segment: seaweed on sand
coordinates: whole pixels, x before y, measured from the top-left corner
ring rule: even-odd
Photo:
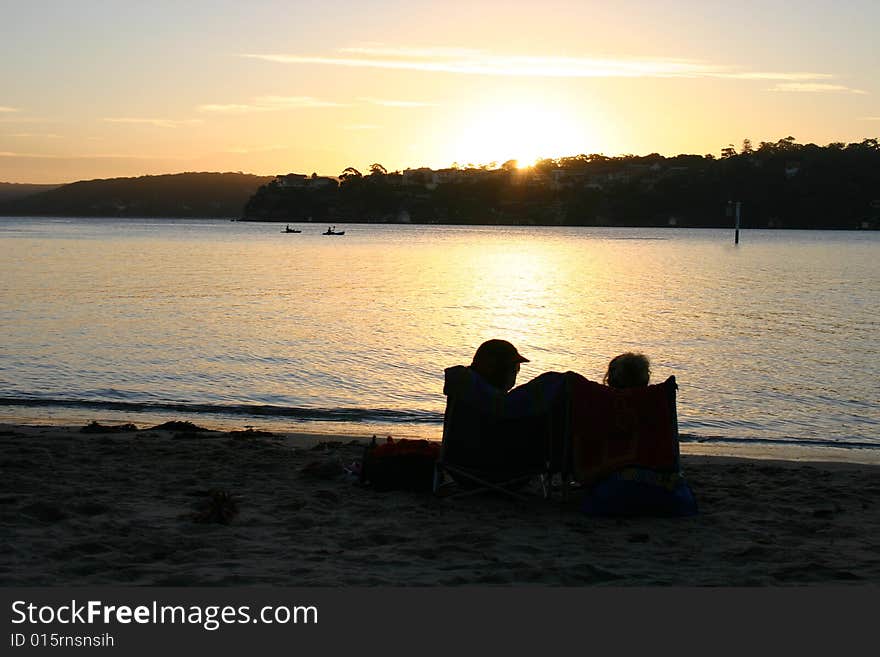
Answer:
[[[169,421],[152,427],[148,430],[158,430],[184,432],[205,432],[210,431],[209,429],[196,425],[188,421]]]
[[[108,426],[110,425],[103,425],[94,420],[80,429],[80,433],[101,434],[132,432],[139,430],[133,423],[127,423],[120,425]]]

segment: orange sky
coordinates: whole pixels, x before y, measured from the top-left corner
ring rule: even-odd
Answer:
[[[620,2],[340,2],[325,6],[293,2],[156,2],[11,3],[0,32],[0,182],[48,182],[186,171],[306,172],[336,175],[348,165],[364,170],[374,161],[393,169],[594,153],[713,153],[748,136],[756,143],[792,135],[802,142],[854,141],[880,133],[876,70],[880,69],[872,28],[880,18],[878,3],[805,1],[794,16],[785,2],[742,2],[736,7],[716,1]]]

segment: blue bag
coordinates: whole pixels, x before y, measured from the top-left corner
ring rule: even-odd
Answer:
[[[669,486],[644,478],[633,478],[616,473],[597,484],[586,493],[582,505],[582,511],[588,515],[595,516],[691,516],[698,512],[696,500],[691,489],[684,479],[679,476]]]

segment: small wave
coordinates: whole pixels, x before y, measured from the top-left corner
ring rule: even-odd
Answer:
[[[665,241],[669,239],[668,237],[650,236],[602,236],[600,239],[608,241]]]
[[[298,422],[324,422],[362,424],[415,425],[442,425],[444,417],[442,413],[424,410],[407,410],[364,408],[319,408],[248,404],[212,404],[163,401],[148,402],[20,397],[0,397],[0,407],[65,408],[103,410],[137,413],[173,412],[188,415],[214,415],[269,418],[276,420],[290,420]],[[856,436],[839,440],[805,439],[795,437],[767,438],[760,437],[760,429],[756,428],[754,437],[710,436],[682,432],[679,437],[682,443],[715,444],[733,444],[828,447],[848,449],[865,449],[880,450],[880,443],[867,441]]]
[[[849,440],[843,440],[801,439],[793,437],[787,438],[763,438],[757,437],[743,438],[719,436],[704,436],[692,434],[681,433],[679,437],[681,443],[697,443],[701,444],[712,443],[762,445],[832,447],[851,449],[880,449],[880,444],[855,439]]]
[[[304,421],[319,421],[328,422],[442,424],[443,414],[429,411],[415,410],[408,411],[387,409],[343,408],[315,408],[268,405],[238,404],[227,405],[174,402],[129,402],[102,400],[0,397],[0,406],[33,407],[57,407],[135,412],[171,412],[189,414],[207,414],[266,417]]]

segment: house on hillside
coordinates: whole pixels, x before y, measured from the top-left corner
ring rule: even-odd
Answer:
[[[319,176],[315,173],[310,176],[303,174],[288,173],[290,174],[276,176],[277,185],[282,188],[311,188],[316,189],[323,188],[338,187],[339,183],[338,179],[333,177]]]
[[[280,175],[276,177],[276,181],[279,187],[284,188],[301,188],[306,186],[306,180],[308,180],[308,176],[304,174],[289,173],[285,175]]]
[[[441,169],[435,172],[438,184],[450,184],[464,181],[466,174],[465,170],[453,168],[447,168],[445,169]]]
[[[551,188],[557,190],[568,187],[584,187],[591,177],[586,171],[574,169],[557,168],[550,171],[549,182]]]
[[[306,186],[312,188],[335,188],[339,186],[339,179],[334,177],[320,176],[313,174],[307,181]]]
[[[427,167],[421,167],[416,169],[412,169],[408,168],[403,171],[402,180],[404,185],[423,186],[429,190],[435,190],[440,183],[440,177],[438,173]]]

